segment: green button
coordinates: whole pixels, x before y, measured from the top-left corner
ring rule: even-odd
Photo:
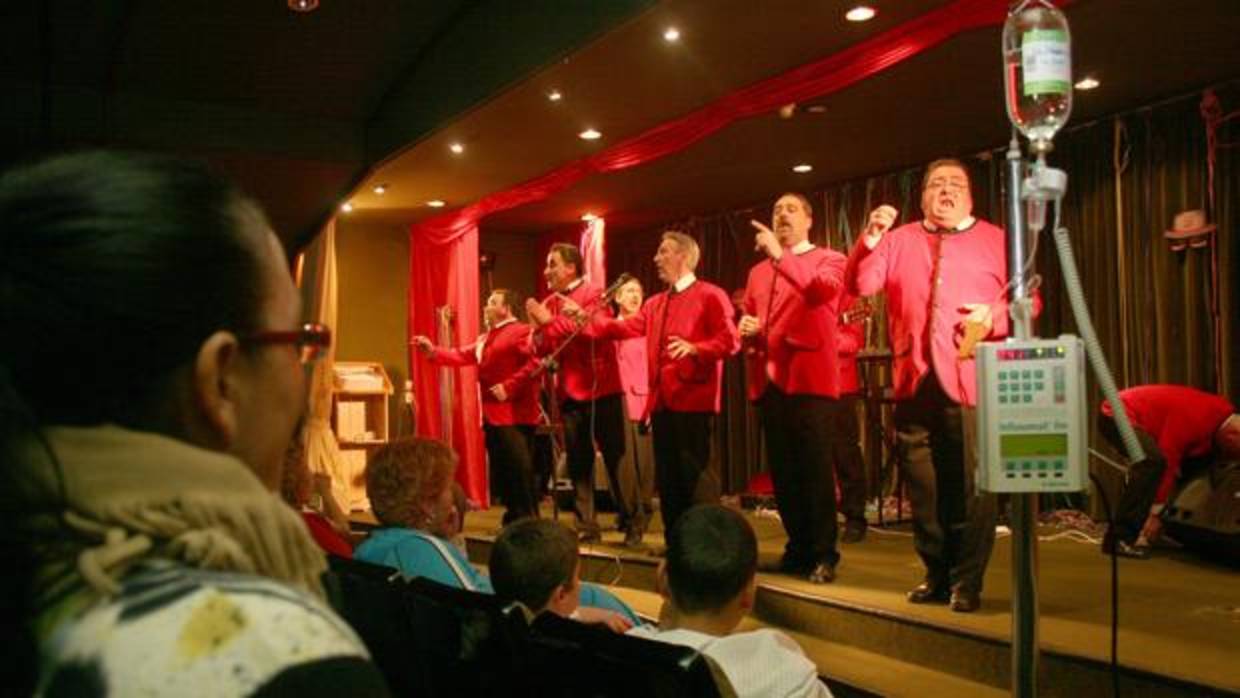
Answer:
[[[1053,464],[1054,469],[1058,471],[1062,471],[1066,469],[1066,464],[1062,461],[1054,461]]]
[[[1031,376],[1031,371],[1029,370],[1023,370],[1021,373],[1021,377],[1024,379],[1029,379]]]
[[[1044,371],[1040,369],[1038,369],[1034,371],[1034,377],[1037,379],[1042,379],[1044,375]]]
[[[1030,403],[1032,400],[1032,395],[1028,394],[1024,394],[1023,397],[1023,402],[1026,403]]]
[[[1036,383],[1035,384],[1035,390],[1040,391],[1044,390],[1045,386],[1043,382],[1038,382]]]
[[[1045,461],[1038,461],[1037,465],[1039,470],[1047,470],[1049,466],[1049,464]]]
[[[1029,461],[1026,461],[1022,462],[1022,469],[1025,470],[1032,470],[1033,464],[1033,462]]]
[[[1007,404],[1008,402],[1008,396],[1004,394],[1000,394],[1002,395],[999,395],[999,400],[1000,404]]]
[[[1032,383],[1028,382],[1024,382],[1022,385],[1022,389],[1025,391],[1029,391],[1033,390]]]
[[[1005,380],[1007,377],[1007,372],[1002,370],[1001,369],[998,373],[998,379],[1001,380]]]
[[[1008,387],[1006,383],[1000,383],[998,387],[999,392],[1002,393],[1006,392]]]

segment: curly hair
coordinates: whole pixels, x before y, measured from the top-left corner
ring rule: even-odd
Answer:
[[[420,504],[440,492],[453,478],[458,461],[457,455],[451,447],[438,440],[412,437],[393,441],[372,453],[365,475],[367,493],[375,516],[383,525],[412,527],[420,517]]]

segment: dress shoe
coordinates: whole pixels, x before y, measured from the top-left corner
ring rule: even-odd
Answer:
[[[1115,554],[1116,556],[1133,559],[1147,559],[1150,553],[1148,547],[1128,543],[1120,539],[1113,537],[1109,537],[1104,539],[1102,547],[1102,552],[1107,555]]]
[[[578,529],[578,538],[580,543],[587,544],[595,544],[601,542],[601,531],[596,527],[592,528],[584,528]]]
[[[643,547],[643,532],[634,526],[626,530],[623,545],[627,548],[634,549]]]
[[[810,571],[807,577],[808,581],[814,584],[826,584],[834,581],[836,576],[834,565],[826,562],[820,562]]]
[[[960,588],[956,588],[951,593],[949,605],[952,611],[962,613],[969,613],[977,610],[980,606],[980,595],[976,592],[970,591]]]
[[[934,604],[947,603],[951,596],[949,589],[945,586],[933,584],[927,581],[922,583],[907,593],[907,599],[910,603],[919,604]]]
[[[846,523],[844,531],[841,537],[841,543],[858,543],[863,541],[866,535],[867,527],[866,522],[850,522]]]

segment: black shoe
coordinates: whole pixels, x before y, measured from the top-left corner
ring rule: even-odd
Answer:
[[[813,564],[790,558],[784,553],[776,563],[766,563],[759,566],[760,571],[771,573],[785,574],[797,576],[807,576],[814,568]]]
[[[601,543],[601,534],[600,529],[596,526],[592,527],[581,527],[577,530],[579,542],[586,544]]]
[[[1110,537],[1104,539],[1102,547],[1102,552],[1107,555],[1115,554],[1117,556],[1132,559],[1148,559],[1150,553],[1148,547],[1131,544],[1117,538]]]
[[[807,577],[808,581],[814,584],[823,584],[833,582],[836,576],[835,566],[830,563],[824,562],[820,562],[810,571]]]
[[[867,530],[867,525],[864,521],[856,522],[851,521],[846,523],[844,531],[841,537],[841,543],[857,543],[862,542],[865,538]]]
[[[970,613],[976,611],[980,606],[980,595],[981,594],[958,587],[951,592],[949,607],[953,612],[966,613]]]
[[[626,531],[623,543],[624,547],[634,549],[643,547],[642,538],[643,540],[643,532],[634,526]]]
[[[910,603],[919,604],[939,604],[948,603],[951,597],[951,592],[946,586],[934,584],[928,581],[922,583],[907,593],[906,597]]]

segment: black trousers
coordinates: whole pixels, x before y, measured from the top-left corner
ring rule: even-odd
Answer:
[[[836,508],[831,442],[829,431],[835,401],[822,396],[787,394],[770,384],[759,401],[768,464],[775,491],[776,501],[788,539],[784,554],[784,564],[793,568],[810,569],[819,562],[838,564]]]
[[[832,445],[832,457],[840,491],[839,509],[849,523],[864,524],[867,489],[865,466],[860,444],[860,426],[857,412],[858,394],[843,396],[831,404],[832,416],[828,427]]]
[[[943,390],[932,370],[925,377],[912,398],[898,404],[894,414],[901,459],[913,514],[915,548],[926,568],[926,581],[941,587],[950,586],[976,593],[981,592],[984,572],[994,545],[997,504],[994,494],[978,492],[975,487],[976,449],[976,410],[956,403]]]
[[[656,410],[651,416],[656,475],[665,535],[669,533],[680,516],[694,505],[704,503],[718,503],[720,496],[720,477],[710,462],[710,442],[712,426],[715,416],[709,413],[697,413]]]
[[[499,492],[506,509],[502,521],[504,525],[523,517],[538,516],[537,501],[532,487],[534,482],[533,469],[533,447],[534,427],[530,425],[496,425],[484,424],[485,443],[490,463],[490,473],[499,486]]]
[[[567,467],[575,489],[574,508],[579,528],[591,532],[598,530],[594,497],[595,480],[594,476],[595,444],[602,454],[610,483],[611,491],[618,508],[630,513],[635,505],[631,502],[626,503],[618,485],[618,471],[620,460],[625,451],[623,428],[623,407],[620,393],[601,397],[592,401],[565,400],[561,406],[561,416],[564,426]]]

